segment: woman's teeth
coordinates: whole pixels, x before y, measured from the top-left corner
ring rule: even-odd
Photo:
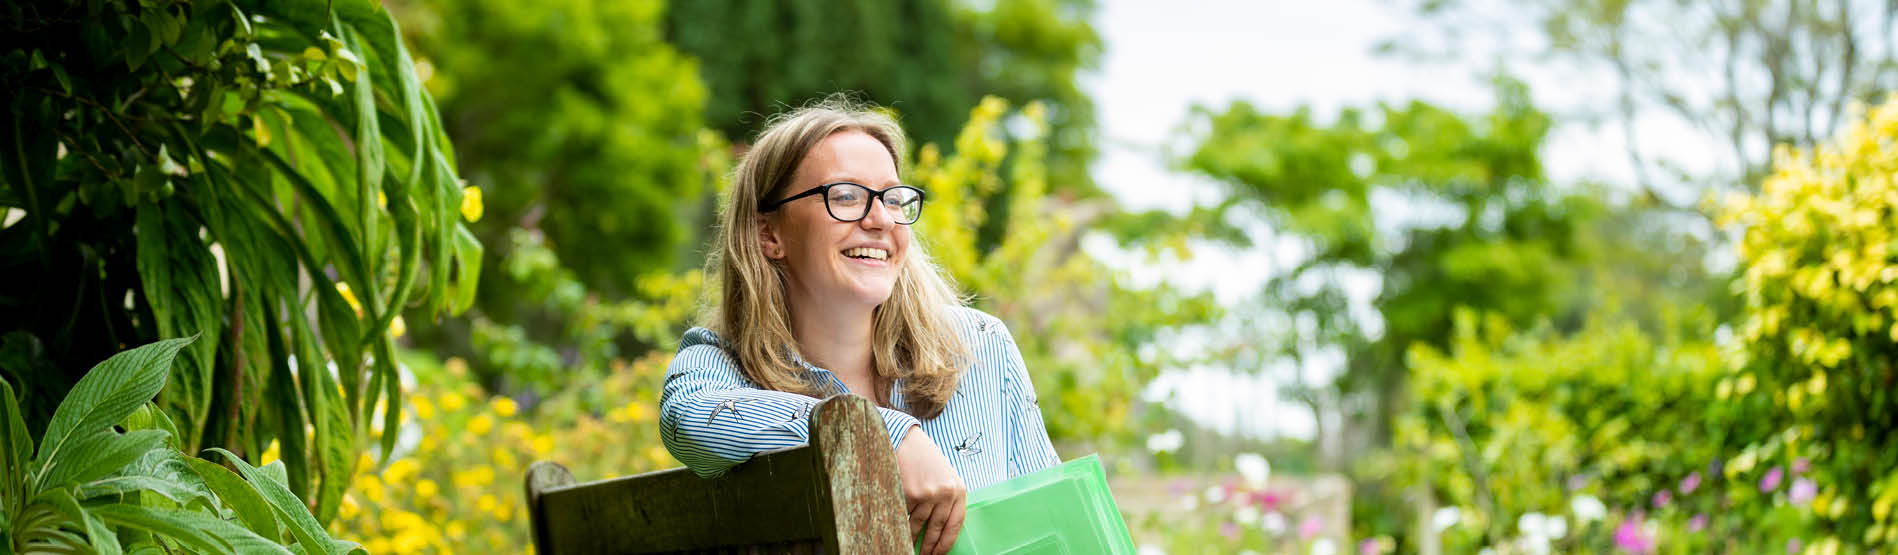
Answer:
[[[853,248],[842,251],[845,256],[853,258],[865,258],[879,260],[886,260],[888,257],[888,252],[882,249],[870,248]]]

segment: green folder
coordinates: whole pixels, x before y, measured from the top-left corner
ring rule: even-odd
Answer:
[[[1090,455],[1060,465],[1025,475],[978,490],[969,496],[965,521],[951,555],[1135,554],[1135,547],[1107,484],[1098,456]]]

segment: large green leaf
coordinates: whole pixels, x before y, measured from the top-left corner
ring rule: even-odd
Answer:
[[[199,236],[200,224],[196,212],[179,198],[158,203],[140,204],[137,210],[137,269],[154,315],[158,337],[176,337],[222,328],[222,295],[217,264],[206,243]],[[186,363],[171,369],[178,379],[167,382],[172,386],[164,392],[161,403],[179,408],[185,424],[180,442],[189,450],[205,431],[210,406],[220,334],[213,333],[202,337],[182,351]]]
[[[69,444],[66,451],[48,461],[37,486],[44,489],[85,483],[114,472],[138,459],[154,449],[163,449],[169,434],[160,430],[139,430],[122,434],[108,429]]]
[[[254,467],[227,450],[215,448],[208,450],[222,455],[261,493],[279,519],[289,528],[291,533],[306,551],[326,553],[332,555],[345,555],[349,550],[336,544],[310,512],[307,506],[283,485],[280,477],[272,478],[265,470]]]
[[[107,504],[92,508],[91,512],[111,524],[142,530],[176,540],[195,551],[210,553],[265,553],[290,554],[290,550],[243,527],[222,519],[199,512],[122,504]]]
[[[165,340],[120,353],[97,365],[80,380],[56,410],[43,437],[36,464],[43,466],[58,458],[63,450],[77,442],[107,429],[153,398],[164,386],[170,366],[178,351],[198,338],[194,335],[190,337]]]
[[[270,505],[256,488],[239,476],[223,466],[210,461],[193,457],[185,457],[185,461],[190,467],[220,499],[226,505],[231,508],[242,523],[251,530],[267,537],[281,537],[281,528]]]

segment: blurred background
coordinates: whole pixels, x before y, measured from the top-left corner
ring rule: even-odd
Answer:
[[[1865,111],[1898,87],[1897,7],[1887,2],[1401,1],[1167,3],[1061,0],[851,2],[592,0],[389,0],[470,185],[479,189],[482,214],[470,227],[488,249],[474,310],[459,318],[409,320],[403,355],[414,378],[408,455],[359,478],[334,528],[378,551],[505,550],[527,542],[514,482],[531,459],[561,460],[586,480],[676,466],[656,440],[655,401],[667,358],[698,313],[709,227],[728,172],[767,116],[845,90],[896,112],[918,147],[907,175],[935,200],[919,229],[977,306],[1008,321],[1020,341],[1063,457],[1101,452],[1142,552],[1791,552],[1895,545],[1887,514],[1898,489],[1892,450],[1893,273],[1892,109],[1875,125]],[[1773,149],[1829,144],[1886,173],[1858,175]],[[1852,300],[1801,291],[1820,279],[1838,282]],[[1848,344],[1849,355],[1815,360],[1806,344]],[[1784,218],[1811,218],[1806,234],[1766,230]],[[1867,286],[1850,290],[1849,271],[1873,272]],[[1874,224],[1849,226],[1857,209],[1873,210]],[[1848,250],[1861,270],[1831,267]]]

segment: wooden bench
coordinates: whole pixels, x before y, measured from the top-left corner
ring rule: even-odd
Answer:
[[[869,399],[841,394],[820,402],[812,411],[810,444],[756,455],[717,479],[703,479],[683,468],[578,484],[566,468],[550,461],[537,461],[527,471],[525,487],[535,549],[542,555],[594,553],[791,553],[804,554],[913,553],[905,507],[892,449],[880,415]]]

